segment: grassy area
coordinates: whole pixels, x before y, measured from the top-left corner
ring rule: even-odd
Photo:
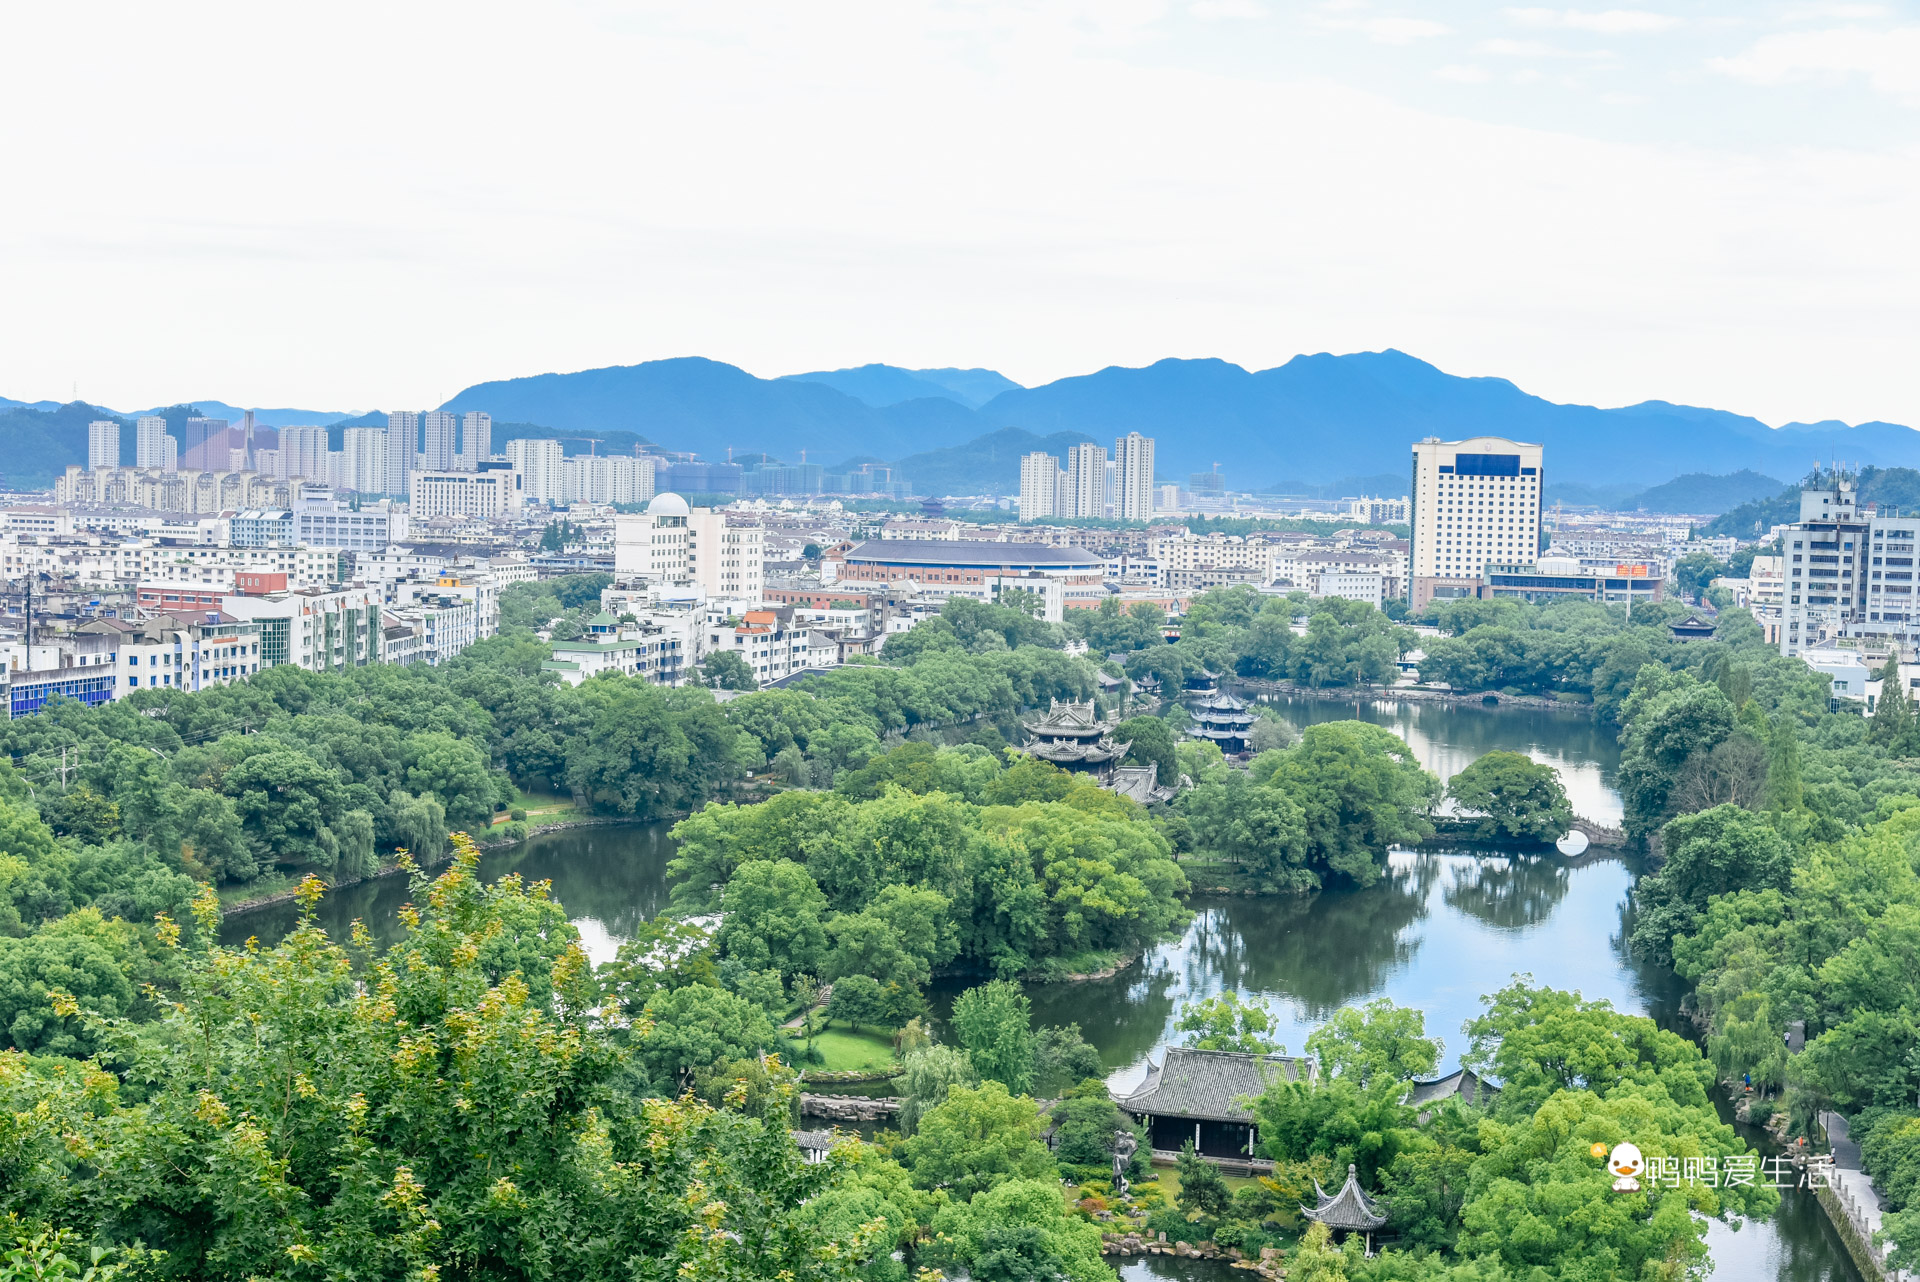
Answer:
[[[507,810],[495,813],[494,823],[504,823],[509,821],[511,811],[517,809],[525,811],[528,823],[535,825],[570,817],[577,812],[571,795],[516,789]]]
[[[815,1039],[814,1046],[824,1058],[824,1062],[806,1066],[812,1069],[829,1072],[890,1069],[895,1063],[890,1033],[862,1028],[857,1030],[835,1027],[820,1033]],[[796,1043],[796,1049],[805,1047],[802,1039]]]

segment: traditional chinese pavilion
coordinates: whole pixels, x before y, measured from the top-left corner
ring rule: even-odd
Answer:
[[[1330,1197],[1315,1180],[1315,1190],[1318,1204],[1315,1208],[1300,1207],[1307,1219],[1326,1224],[1331,1230],[1365,1233],[1367,1254],[1371,1255],[1371,1233],[1384,1225],[1388,1218],[1380,1208],[1359,1186],[1356,1166],[1350,1163],[1347,1180],[1338,1193]]]
[[[1312,1080],[1316,1063],[1309,1058],[1171,1047],[1158,1065],[1149,1061],[1146,1079],[1129,1094],[1114,1096],[1114,1103],[1146,1124],[1154,1151],[1170,1155],[1190,1140],[1199,1154],[1215,1160],[1248,1161],[1259,1151],[1256,1121],[1249,1102],[1275,1081]]]
[[[1023,723],[1031,738],[1024,751],[1064,769],[1093,776],[1102,785],[1110,784],[1116,764],[1128,753],[1131,743],[1116,743],[1109,732],[1110,726],[1096,715],[1094,703],[1052,700],[1049,714],[1041,720]]]
[[[1223,753],[1234,755],[1247,750],[1254,719],[1245,701],[1225,692],[1216,692],[1191,701],[1188,705],[1191,721],[1188,732],[1191,737],[1210,741],[1219,746]]]

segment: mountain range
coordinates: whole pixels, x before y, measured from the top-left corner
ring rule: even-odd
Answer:
[[[1106,445],[1132,429],[1156,438],[1158,477],[1178,482],[1218,464],[1231,488],[1300,491],[1350,478],[1404,475],[1411,443],[1423,437],[1502,436],[1545,444],[1547,480],[1615,498],[1673,481],[1676,492],[1657,501],[1686,507],[1707,476],[1729,482],[1711,487],[1715,506],[1758,497],[1774,477],[1794,478],[1825,460],[1884,467],[1920,465],[1920,432],[1893,423],[1795,423],[1775,428],[1748,416],[1657,401],[1612,409],[1550,402],[1497,377],[1458,377],[1397,350],[1303,356],[1258,372],[1218,359],[1166,359],[1141,368],[1113,367],[1028,388],[986,369],[914,369],[880,364],[762,379],[727,363],[696,357],[498,380],[468,387],[441,408],[485,410],[520,434],[543,429],[555,435],[631,441],[635,436],[714,459],[752,452],[834,466],[854,457],[892,460],[924,490],[958,493],[1017,489],[1019,453],[1090,439]],[[85,416],[133,417],[89,406],[0,400],[0,440],[8,443],[6,469],[17,483],[43,483],[69,462],[84,461]],[[255,413],[265,425],[349,422],[342,413],[283,409]],[[202,400],[201,412],[238,420],[238,407]]]
[[[1424,437],[1502,436],[1546,445],[1548,478],[1639,491],[1689,474],[1797,477],[1824,460],[1884,466],[1920,464],[1920,432],[1893,423],[1794,423],[1776,429],[1752,417],[1654,400],[1614,409],[1553,403],[1497,377],[1457,377],[1401,351],[1302,356],[1261,372],[1216,359],[1166,359],[1142,368],[1113,367],[1028,388],[983,371],[917,370],[875,365],[768,380],[702,357],[484,383],[459,394],[447,408],[490,408],[496,417],[550,425],[563,431],[627,430],[714,458],[749,451],[831,464],[854,455],[894,460],[923,488],[942,489],[913,468],[933,463],[940,478],[978,477],[979,488],[1008,492],[1017,487],[1019,438],[998,435],[1012,428],[1033,438],[1082,437],[1105,444],[1133,429],[1156,438],[1158,476],[1175,482],[1219,464],[1231,487],[1252,490],[1406,471],[1410,443]],[[955,451],[987,455],[987,466],[951,471]],[[1008,383],[975,408],[967,402]],[[958,373],[974,379],[953,392]]]

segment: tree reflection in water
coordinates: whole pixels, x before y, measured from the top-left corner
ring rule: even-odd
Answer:
[[[1545,923],[1564,899],[1571,883],[1569,867],[1559,855],[1518,854],[1509,856],[1487,856],[1469,861],[1451,861],[1443,893],[1445,905],[1497,929],[1522,929]]]

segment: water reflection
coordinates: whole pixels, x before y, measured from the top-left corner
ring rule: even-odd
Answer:
[[[1570,869],[1555,856],[1539,857],[1483,857],[1466,866],[1456,868],[1443,891],[1445,905],[1495,928],[1514,929],[1535,926],[1546,921],[1564,898],[1570,884]]]
[[[1517,751],[1558,770],[1576,816],[1617,827],[1623,814],[1615,783],[1620,748],[1612,731],[1596,726],[1586,710],[1521,707],[1479,708],[1386,699],[1324,699],[1282,694],[1262,697],[1295,729],[1332,720],[1361,720],[1387,727],[1406,741],[1417,759],[1444,783],[1487,751]]]
[[[674,848],[665,823],[571,829],[537,836],[522,844],[481,858],[481,874],[489,880],[516,873],[528,882],[551,881],[554,897],[566,907],[595,963],[611,960],[618,946],[667,903],[666,865]],[[335,940],[347,939],[353,920],[364,921],[382,950],[402,934],[397,911],[412,898],[405,877],[387,877],[331,891],[316,909],[319,922]],[[271,944],[292,929],[298,910],[287,903],[225,919],[221,932],[223,943],[238,944],[251,935]]]
[[[1664,1026],[1690,1032],[1678,1009],[1684,988],[1673,974],[1631,961],[1623,947],[1632,925],[1629,892],[1638,864],[1612,856],[1568,862],[1555,855],[1480,855],[1464,850],[1393,853],[1384,880],[1367,890],[1335,889],[1304,898],[1199,898],[1186,932],[1105,980],[1031,987],[1036,1017],[1042,1023],[1078,1023],[1127,1087],[1138,1081],[1147,1057],[1171,1041],[1179,1002],[1232,989],[1269,1000],[1283,1024],[1278,1038],[1294,1051],[1335,1008],[1381,995],[1426,1012],[1428,1031],[1445,1039],[1444,1064],[1452,1066],[1465,1046],[1460,1027],[1515,972],[1652,1016]],[[1421,762],[1444,779],[1492,748],[1520,751],[1559,769],[1578,814],[1617,823],[1621,810],[1613,785],[1618,746],[1577,711],[1464,708],[1425,704],[1284,699],[1276,704],[1295,725],[1355,717],[1387,726],[1406,739]],[[666,903],[666,825],[576,830],[544,836],[483,860],[483,873],[551,880],[598,961]],[[1715,1223],[1708,1230],[1717,1276],[1778,1282],[1860,1282],[1832,1229],[1811,1198],[1790,1191],[1776,1220],[1735,1229]],[[409,897],[404,880],[390,879],[336,891],[321,903],[319,919],[339,939],[355,918],[363,918],[383,945],[398,936],[397,910]],[[294,910],[287,905],[228,920],[223,938],[277,940],[292,923]],[[1238,1276],[1223,1268],[1155,1257],[1122,1268],[1128,1280]],[[947,980],[932,993],[935,1015],[943,1015],[954,994],[973,980]]]
[[[1196,901],[1195,918],[1181,939],[1155,949],[1110,979],[1032,987],[1036,1018],[1049,1023],[1078,1022],[1124,1084],[1138,1079],[1147,1057],[1172,1041],[1179,1003],[1231,990],[1268,1000],[1281,1021],[1280,1040],[1293,1050],[1337,1008],[1382,996],[1426,1011],[1429,1033],[1446,1039],[1446,1063],[1458,1062],[1462,1024],[1480,1011],[1480,999],[1519,973],[1636,1011],[1674,1007],[1671,976],[1631,962],[1618,946],[1621,908],[1634,872],[1623,860],[1603,859],[1568,865],[1556,855],[1486,858],[1463,852],[1397,851],[1381,884],[1364,890],[1331,890],[1303,898],[1213,898]]]

